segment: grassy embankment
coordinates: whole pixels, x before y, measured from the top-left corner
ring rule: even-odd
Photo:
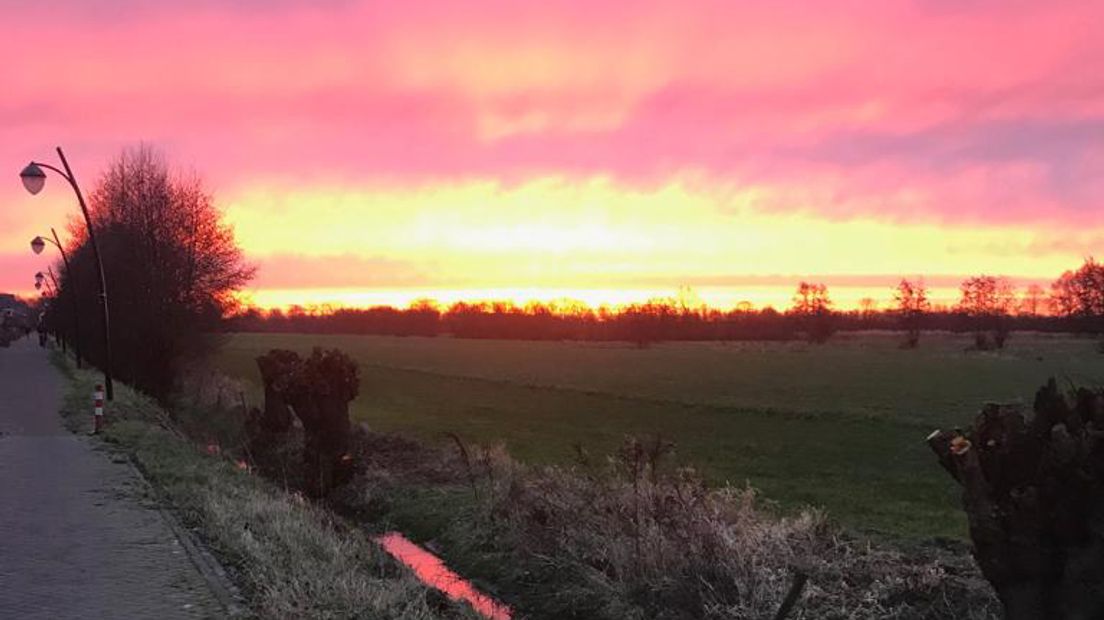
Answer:
[[[623,442],[608,460],[598,453],[567,467],[531,467],[517,462],[499,451],[473,445],[436,447],[399,436],[356,431],[352,453],[358,476],[326,501],[363,529],[342,533],[362,541],[363,535],[397,528],[436,550],[459,571],[515,607],[520,616],[536,620],[660,618],[675,620],[773,616],[798,572],[810,578],[794,617],[907,618],[993,618],[993,595],[961,552],[943,549],[901,550],[854,539],[840,532],[811,510],[780,519],[760,509],[751,492],[731,487],[707,488],[697,477],[666,462],[662,444]],[[195,386],[186,390],[175,410],[181,426],[259,464],[266,476],[285,484],[298,485],[302,435],[295,431],[259,441],[242,442],[243,412],[234,387],[194,376]],[[294,600],[309,600],[310,594],[302,591]]]
[[[406,619],[475,618],[474,612],[460,609],[427,590],[358,530],[349,528],[329,514],[257,477],[238,469],[232,460],[206,452],[171,429],[167,414],[157,404],[117,382],[115,400],[107,408],[109,424],[102,439],[128,454],[161,494],[161,498],[189,528],[198,533],[235,579],[247,597],[251,611],[261,617],[298,618],[401,618]],[[63,411],[72,429],[86,432],[90,423],[88,396],[101,377],[88,370],[78,370],[57,354],[53,359],[68,378]]]
[[[1100,384],[1104,376],[1104,360],[1090,340],[1061,336],[1015,334],[1004,353],[965,352],[970,336],[926,335],[917,351],[898,349],[899,336],[888,334],[844,334],[823,347],[796,343],[665,343],[644,350],[624,343],[565,343],[312,335],[240,334],[232,336],[213,366],[226,374],[253,382],[252,402],[259,402],[254,357],[274,347],[306,351],[315,346],[340,348],[361,362],[362,394],[353,404],[353,415],[378,430],[408,433],[438,442],[447,431],[481,444],[504,443],[512,455],[530,463],[570,463],[578,444],[594,454],[611,454],[626,435],[660,434],[677,442],[678,460],[694,465],[713,483],[749,484],[789,510],[808,505],[826,508],[831,518],[853,529],[915,540],[937,536],[964,537],[965,529],[954,486],[935,463],[922,440],[934,427],[965,426],[985,400],[1030,399],[1035,388],[1051,375],[1085,384]]]

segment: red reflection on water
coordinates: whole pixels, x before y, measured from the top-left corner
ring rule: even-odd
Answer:
[[[413,543],[397,532],[389,532],[377,538],[377,542],[391,555],[409,567],[422,582],[443,592],[454,600],[466,601],[480,614],[492,620],[511,620],[513,610],[479,591],[457,574],[446,567],[440,559]]]

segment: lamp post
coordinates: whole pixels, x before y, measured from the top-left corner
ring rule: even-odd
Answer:
[[[56,277],[52,269],[48,267],[46,274],[41,271],[35,273],[35,289],[41,292],[43,306],[48,308],[46,315],[51,316],[49,309],[51,301],[58,298],[60,287]],[[56,324],[56,314],[53,314],[54,319],[49,322],[49,326],[56,343],[60,346],[62,353],[67,353],[67,342],[64,335]]]
[[[51,227],[52,239],[41,236],[37,236],[29,242],[34,254],[41,254],[45,247],[47,242],[52,243],[58,250],[61,255],[65,269],[65,275],[74,289],[70,295],[74,329],[73,340],[73,346],[77,367],[82,369],[82,358],[80,352],[80,329],[77,291],[75,290],[76,280],[70,266],[66,252],[59,240],[55,229]]]
[[[113,400],[112,365],[109,311],[103,265],[92,223],[84,198],[61,148],[57,146],[56,150],[64,170],[45,163],[31,161],[21,172],[20,175],[23,185],[32,195],[40,192],[45,185],[46,175],[43,169],[51,170],[64,178],[74,190],[86,224],[87,230],[99,273],[99,294],[102,308],[103,330],[105,349],[104,377],[107,401]]]
[[[40,271],[35,274],[35,286],[36,290],[41,290],[44,285],[46,289],[42,294],[51,296],[56,295],[57,286],[56,281],[52,276],[48,282],[46,273]]]

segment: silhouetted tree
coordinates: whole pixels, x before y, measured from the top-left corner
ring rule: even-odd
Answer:
[[[859,308],[860,314],[864,319],[868,319],[876,314],[878,310],[878,304],[876,300],[870,297],[865,297],[859,300]]]
[[[229,322],[228,329],[242,331],[436,336],[446,334],[461,338],[556,340],[625,341],[644,346],[664,340],[789,340],[800,334],[815,342],[836,330],[903,329],[910,334],[906,346],[918,337],[917,319],[922,319],[922,329],[974,332],[980,347],[989,347],[993,341],[1002,341],[1012,329],[1058,332],[1084,328],[1084,321],[1076,315],[1029,314],[1037,304],[1025,302],[1019,315],[1011,315],[1016,301],[1011,285],[1002,278],[984,276],[966,281],[967,299],[953,307],[929,302],[922,282],[905,280],[906,288],[894,287],[896,305],[883,311],[876,310],[873,299],[861,299],[858,311],[833,312],[825,286],[807,283],[798,288],[794,307],[783,315],[768,306],[756,311],[749,302],[743,301],[727,312],[686,301],[685,291],[680,298],[661,298],[617,308],[603,306],[593,309],[580,302],[529,302],[523,306],[508,302],[458,302],[442,311],[433,301],[421,300],[404,309],[389,306],[337,309],[318,306],[268,310],[244,309]],[[1036,287],[1024,299],[1038,299],[1040,290]]]
[[[794,298],[794,303],[791,312],[801,320],[807,339],[811,342],[820,344],[826,342],[835,330],[834,319],[831,309],[832,302],[829,296],[827,287],[821,283],[810,283],[802,281],[799,285]]]
[[[901,326],[906,333],[905,348],[915,348],[918,344],[924,315],[931,309],[927,294],[927,289],[922,279],[911,281],[907,279],[902,279],[896,288],[894,296],[900,318]]]
[[[172,173],[162,157],[146,146],[124,151],[99,179],[89,197],[91,217],[96,228],[106,275],[116,376],[163,400],[171,392],[178,369],[183,360],[207,352],[213,345],[222,317],[236,305],[232,294],[249,280],[254,270],[245,264],[230,227],[224,225],[211,197],[197,177]],[[94,282],[99,275],[86,236],[80,227],[74,226],[71,265],[79,282]],[[60,296],[78,295],[81,314],[98,317],[99,305],[92,286],[73,287],[67,272],[62,279]],[[101,339],[82,332],[82,349],[93,362],[102,364],[105,357]],[[56,307],[63,313],[70,305],[61,301]]]
[[[1031,284],[1026,288],[1021,300],[1019,312],[1023,315],[1035,317],[1041,315],[1047,301],[1045,290],[1037,284]]]
[[[1104,332],[1104,266],[1089,257],[1077,271],[1065,271],[1051,286],[1051,307],[1056,314],[1074,319],[1081,325],[1081,329],[1095,333]]]
[[[985,275],[981,275],[964,280],[960,286],[961,296],[958,309],[970,319],[974,329],[976,347],[983,350],[994,346],[999,349],[1003,347],[1010,331],[1008,318],[1015,305],[1015,290],[1008,278]]]
[[[634,304],[624,309],[617,320],[626,328],[628,339],[637,343],[638,347],[647,347],[650,343],[673,339],[674,335],[680,324],[683,313],[677,306],[675,300],[655,299],[642,304]]]

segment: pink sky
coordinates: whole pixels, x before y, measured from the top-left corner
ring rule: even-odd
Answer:
[[[1047,280],[1100,248],[1104,239],[1104,6],[1097,2],[956,1],[876,2],[447,2],[261,1],[166,3],[94,0],[26,4],[0,1],[7,19],[0,27],[0,168],[11,172],[0,188],[0,290],[25,290],[42,261],[26,252],[26,240],[75,212],[70,196],[56,181],[34,199],[22,193],[16,174],[29,158],[47,158],[63,144],[86,187],[120,147],[146,140],[207,179],[259,271],[257,299],[277,290],[532,287],[754,287],[761,276],[809,276],[881,286],[897,275],[921,274],[937,279],[982,271]]]

